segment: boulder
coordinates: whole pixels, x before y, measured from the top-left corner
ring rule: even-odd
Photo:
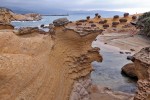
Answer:
[[[69,20],[66,18],[60,18],[53,21],[54,26],[63,26],[69,23]]]
[[[136,70],[135,72],[135,67],[134,63],[130,63],[122,67],[122,73],[131,78],[133,78],[137,79]]]
[[[136,20],[137,18],[137,16],[132,16],[132,20]]]
[[[105,24],[104,23],[103,28],[108,28],[109,26],[109,24]]]
[[[102,20],[98,22],[100,23],[98,24],[103,24],[107,23],[107,20]]]
[[[124,13],[124,17],[128,17],[129,15],[129,13]]]
[[[118,22],[112,22],[112,25],[118,25],[120,23]]]
[[[96,27],[96,24],[91,24],[91,27]]]
[[[90,16],[87,16],[87,20],[91,19],[90,18]]]
[[[132,56],[127,56],[127,60],[135,61],[134,60],[136,59]]]
[[[119,23],[123,23],[127,22],[127,19],[123,18],[122,18],[118,20],[121,22]]]
[[[116,15],[112,18],[114,19],[118,19],[119,17],[119,15]]]

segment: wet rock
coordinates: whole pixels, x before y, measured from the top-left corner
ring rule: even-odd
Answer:
[[[137,79],[137,76],[135,71],[135,67],[134,63],[130,63],[128,64],[124,66],[123,65],[122,72],[122,73],[128,76],[128,77]]]
[[[124,52],[127,54],[131,54],[131,52]]]
[[[132,56],[127,56],[127,60],[135,61],[134,60],[136,59]]]
[[[53,21],[54,26],[63,26],[69,23],[69,20],[66,18],[60,18]]]
[[[130,51],[136,51],[134,49],[130,49]]]
[[[120,54],[124,54],[124,52],[120,51]]]

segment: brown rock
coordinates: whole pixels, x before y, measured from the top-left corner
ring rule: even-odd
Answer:
[[[7,29],[14,29],[14,26],[10,24],[8,24],[0,23],[0,30]]]
[[[127,22],[127,19],[123,18],[122,18],[118,20],[121,22],[119,23],[123,23]]]
[[[122,68],[122,73],[123,73],[128,76],[132,78],[137,78],[136,72],[135,71],[135,67],[134,63],[130,63],[126,65]]]

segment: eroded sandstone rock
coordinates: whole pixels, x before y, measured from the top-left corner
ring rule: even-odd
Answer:
[[[137,78],[137,76],[135,72],[136,68],[135,70],[135,66],[134,63],[130,63],[126,65],[122,68],[122,73],[123,73],[128,76],[132,78]]]
[[[19,29],[13,32],[17,35],[23,35],[35,33],[46,34],[46,32],[42,30],[37,27],[21,27],[23,28],[19,28]]]
[[[135,58],[134,62],[136,71],[135,69],[135,71],[137,76],[139,80],[138,81],[138,90],[136,95],[134,99],[135,100],[150,100],[150,47],[145,47],[147,48],[143,48],[139,53],[136,53],[133,57]]]
[[[11,10],[7,8],[1,7],[0,8],[0,22],[5,23],[10,23],[12,21],[37,21],[42,19],[42,16],[39,14],[34,13],[26,14],[22,15],[24,14],[17,14],[15,13]]]
[[[69,23],[69,20],[66,18],[60,18],[53,21],[54,26],[63,26]]]
[[[98,49],[92,49],[91,44],[93,40],[97,37],[98,33],[91,34],[85,35],[87,36],[82,37],[74,31],[66,30],[68,31],[64,32],[62,27],[56,27],[56,37],[54,41],[51,39],[50,35],[39,34],[39,32],[22,36],[17,36],[11,32],[0,32],[0,44],[1,42],[0,49],[0,89],[1,87],[0,95],[0,99],[5,100],[38,100],[68,100],[71,93],[72,87],[75,81],[82,77],[86,76],[92,71],[91,62],[96,61],[102,61],[101,57],[99,54]],[[81,95],[82,98],[88,94],[83,88],[78,91]],[[84,87],[88,86],[87,82],[82,82]],[[29,32],[27,29],[27,33]],[[76,85],[79,86],[81,85]],[[77,95],[79,94],[74,94]]]

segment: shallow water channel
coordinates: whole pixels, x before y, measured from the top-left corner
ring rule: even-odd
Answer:
[[[133,54],[126,54],[125,51],[119,49],[119,48],[105,44],[101,42],[98,40],[99,41],[95,41],[92,43],[92,47],[99,47],[100,49],[100,54],[102,55],[103,59],[103,61],[101,62],[93,62],[92,65],[94,69],[94,70],[91,74],[92,81],[93,83],[101,86],[108,87],[114,90],[126,92],[130,93],[134,93],[136,89],[136,81],[134,80],[132,80],[125,76],[121,74],[121,68],[128,63],[132,62],[128,60],[127,61],[127,56],[131,55]],[[125,54],[120,54],[120,51],[123,51],[124,53]]]

